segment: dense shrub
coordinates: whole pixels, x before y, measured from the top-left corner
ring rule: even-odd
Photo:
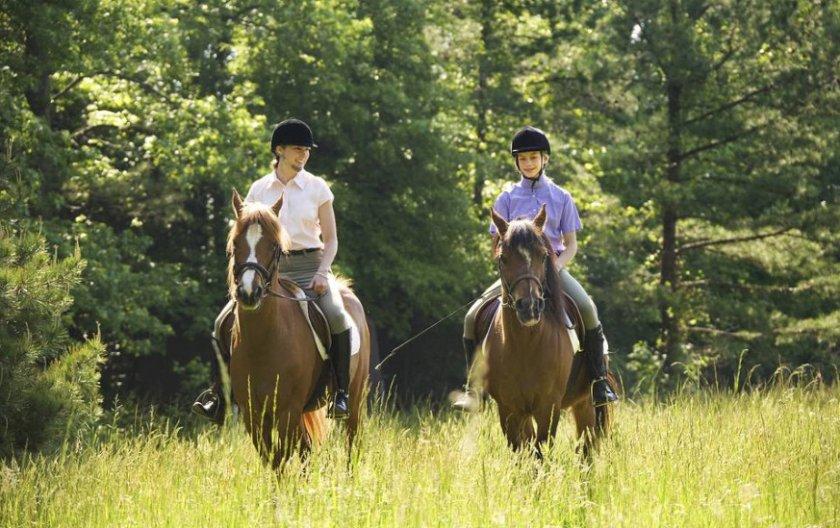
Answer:
[[[78,253],[68,258],[58,259],[49,254],[42,235],[33,229],[16,229],[7,224],[0,226],[0,457],[6,457],[21,449],[46,449],[57,446],[66,438],[73,438],[95,423],[101,411],[98,366],[104,350],[98,338],[70,346],[63,315],[72,303],[70,290],[78,281],[84,264]]]

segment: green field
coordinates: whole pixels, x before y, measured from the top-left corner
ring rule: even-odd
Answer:
[[[113,431],[93,446],[66,446],[63,454],[4,465],[0,474],[0,524],[4,527],[43,526],[57,527],[362,526],[699,526],[758,526],[767,527],[840,526],[840,387],[779,388],[742,394],[700,393],[673,397],[666,403],[650,400],[626,401],[618,407],[614,433],[589,467],[583,467],[574,453],[569,420],[543,463],[507,450],[491,404],[482,414],[465,416],[419,408],[412,413],[373,410],[349,470],[336,429],[326,444],[312,456],[305,471],[296,461],[279,481],[259,461],[240,427],[190,432],[174,427],[148,426],[142,434]]]

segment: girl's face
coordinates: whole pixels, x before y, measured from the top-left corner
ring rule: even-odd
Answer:
[[[526,177],[532,179],[538,177],[542,168],[548,160],[548,156],[540,151],[529,151],[529,152],[516,153],[516,163],[520,172]]]
[[[286,164],[296,171],[302,171],[310,155],[310,148],[302,146],[278,146],[277,151],[281,158],[280,162]]]

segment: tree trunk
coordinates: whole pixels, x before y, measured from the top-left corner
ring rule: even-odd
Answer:
[[[666,354],[665,371],[670,372],[672,363],[681,360],[681,336],[680,329],[681,317],[679,305],[676,296],[679,286],[679,264],[676,250],[677,242],[678,204],[674,191],[680,181],[681,159],[681,145],[680,98],[682,85],[669,80],[667,84],[667,98],[668,140],[667,163],[665,174],[667,182],[662,207],[662,246],[660,276],[660,316],[661,320],[660,333],[662,352]]]
[[[475,92],[477,120],[476,125],[477,146],[476,153],[479,160],[484,159],[487,137],[487,82],[489,63],[489,48],[491,47],[493,15],[493,1],[483,0],[481,7],[481,34],[482,48],[478,60],[478,78],[477,87]],[[486,179],[483,166],[476,166],[476,173],[473,185],[473,203],[477,208],[481,208],[483,203],[483,190]]]

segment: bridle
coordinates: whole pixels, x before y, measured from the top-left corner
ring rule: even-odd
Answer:
[[[266,292],[271,284],[271,280],[277,268],[277,263],[280,253],[280,246],[276,243],[272,252],[271,263],[267,269],[257,262],[253,262],[235,263],[234,268],[234,281],[235,285],[239,286],[241,282],[244,272],[250,270],[256,272],[262,279],[266,287]]]
[[[535,274],[527,273],[519,276],[508,284],[505,280],[503,273],[501,257],[497,261],[500,280],[503,287],[502,292],[502,305],[515,308],[515,301],[512,295],[513,290],[520,282],[529,281],[536,283],[539,292],[537,297],[538,309],[541,313],[544,309],[546,300],[544,283]],[[543,265],[546,265],[547,256],[545,256]]]
[[[296,301],[313,301],[320,298],[322,294],[314,296],[305,295],[302,297],[291,296],[271,289],[279,260],[282,250],[279,244],[275,244],[272,252],[271,263],[267,269],[257,262],[234,263],[234,285],[239,286],[245,271],[251,270],[257,273],[262,279],[265,286],[260,297],[260,302],[268,295]],[[278,277],[278,283],[288,282],[290,287],[299,287],[292,282]]]

